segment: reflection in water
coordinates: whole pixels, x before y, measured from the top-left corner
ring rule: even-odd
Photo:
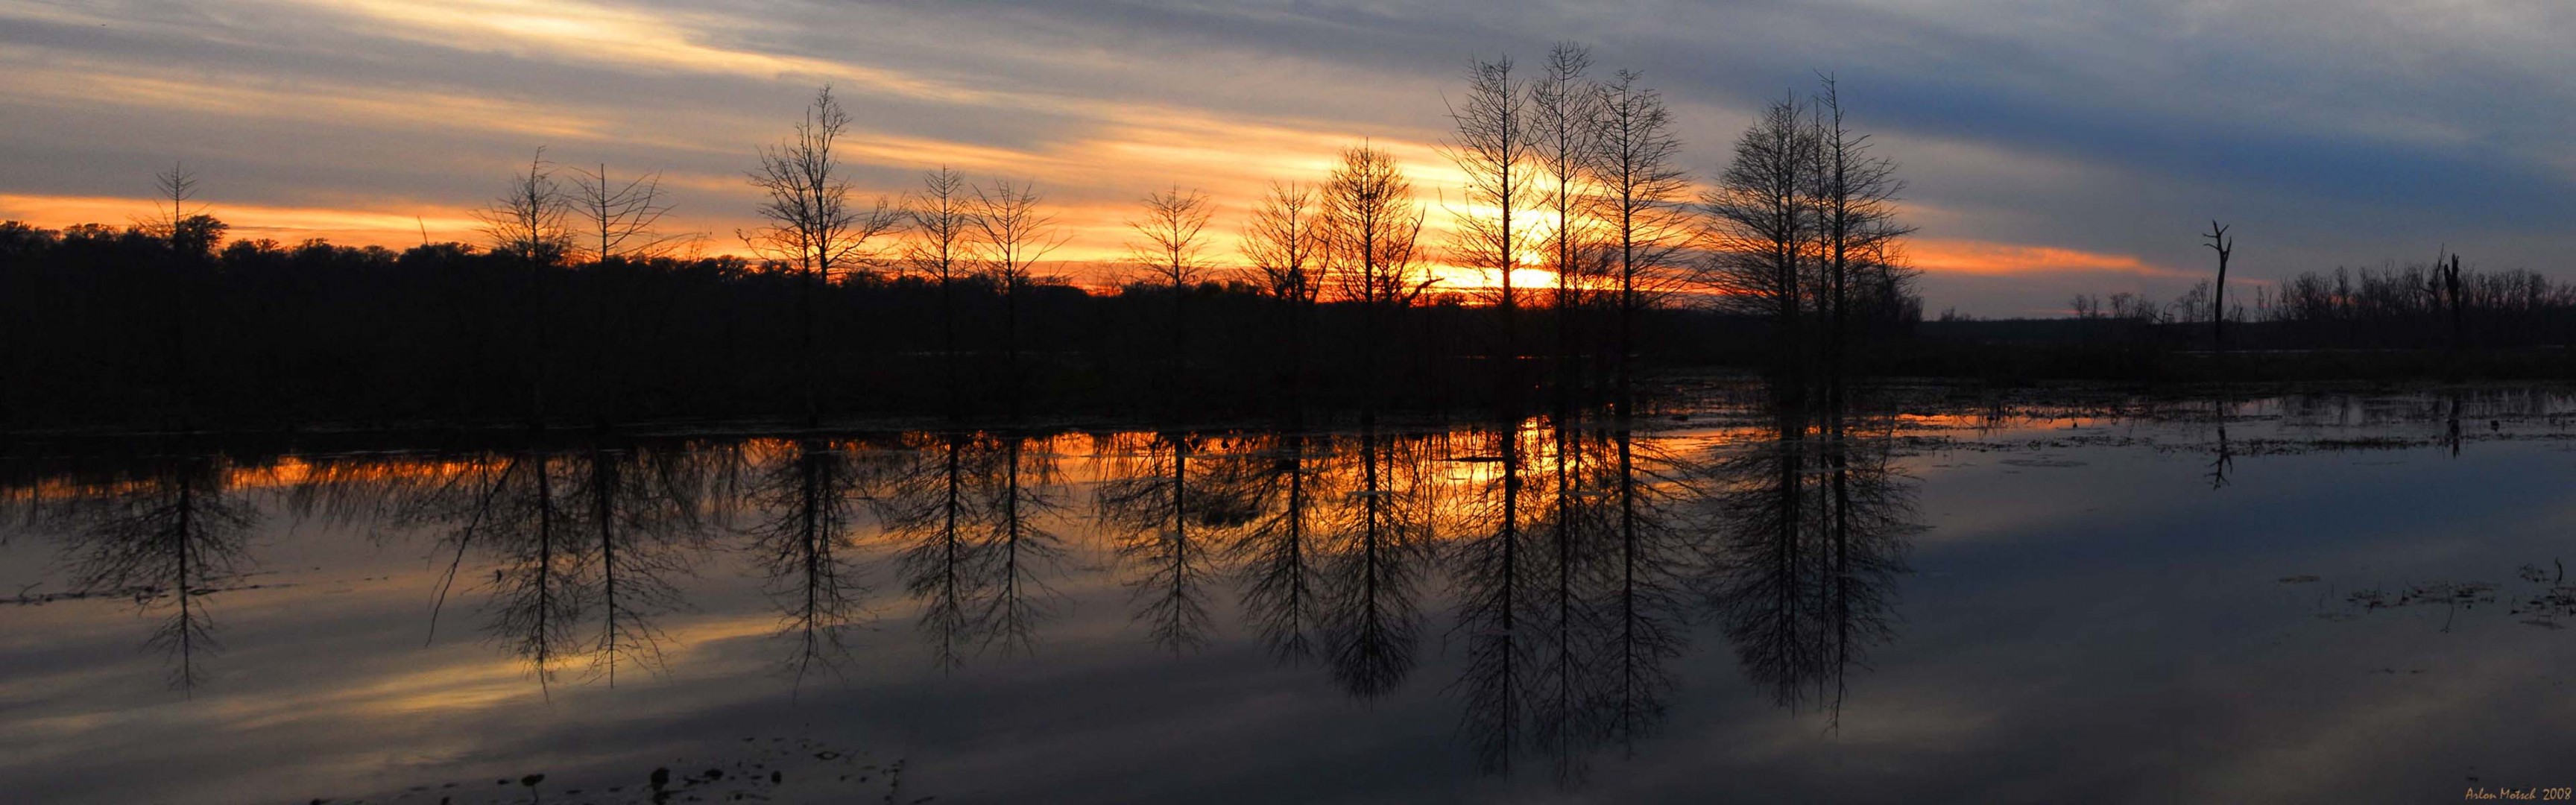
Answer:
[[[960,430],[914,439],[911,465],[897,474],[876,503],[888,535],[899,547],[896,561],[900,580],[907,595],[919,603],[918,632],[929,642],[934,662],[946,671],[961,667],[964,647],[974,641],[974,603],[981,595],[987,545],[983,537],[991,532],[992,510],[980,504],[978,480],[996,477],[1001,453],[991,439]]]
[[[1272,438],[1273,445],[1265,462],[1261,450],[1250,451],[1239,464],[1244,482],[1243,499],[1254,518],[1233,544],[1227,558],[1236,564],[1241,585],[1241,607],[1254,634],[1277,660],[1300,664],[1314,655],[1316,636],[1321,624],[1322,570],[1313,533],[1316,523],[1313,500],[1333,498],[1339,488],[1327,484],[1334,476],[1321,472],[1309,449],[1310,437],[1298,431]]]
[[[1668,665],[1680,655],[1685,645],[1682,629],[1686,621],[1684,569],[1688,567],[1691,488],[1676,477],[1675,462],[1653,446],[1639,444],[1630,429],[1620,428],[1606,436],[1615,444],[1608,537],[1599,570],[1601,582],[1599,661],[1601,673],[1599,738],[1631,752],[1639,740],[1653,735],[1661,724],[1674,680]]]
[[[1063,540],[1042,522],[1062,510],[1060,467],[1048,444],[1034,453],[1028,448],[1035,439],[1024,434],[1008,433],[1001,436],[1002,454],[995,476],[983,480],[985,505],[994,512],[981,586],[984,593],[971,626],[985,644],[1005,654],[1033,652],[1036,628],[1057,611],[1058,593],[1043,580],[1062,562]]]
[[[863,473],[850,452],[852,445],[802,437],[786,444],[787,454],[760,469],[748,494],[754,523],[747,529],[753,560],[768,579],[768,591],[780,614],[780,633],[793,645],[787,663],[799,685],[816,666],[831,670],[847,655],[843,632],[860,624],[865,614],[862,572],[856,565],[852,518],[863,496]]]
[[[1475,533],[1456,548],[1453,570],[1459,592],[1457,621],[1452,633],[1464,646],[1466,665],[1454,687],[1466,702],[1463,728],[1479,768],[1506,772],[1516,746],[1514,736],[1522,721],[1518,700],[1525,691],[1526,659],[1531,650],[1525,622],[1531,603],[1524,598],[1524,587],[1534,576],[1525,565],[1522,503],[1526,493],[1522,465],[1525,434],[1512,422],[1494,432],[1478,434],[1485,448],[1466,462],[1493,467],[1491,476],[1476,484],[1466,526]]]
[[[140,477],[91,486],[39,509],[38,521],[63,534],[65,562],[75,595],[129,595],[142,612],[168,611],[146,642],[171,658],[170,686],[190,695],[203,679],[197,654],[220,649],[203,598],[215,592],[249,562],[244,536],[257,519],[254,508],[227,489],[225,465],[211,456],[191,455],[180,458],[155,460]]]
[[[1777,704],[1794,710],[1810,705],[1838,720],[1848,668],[1864,659],[1869,648],[1894,637],[1890,619],[1895,575],[1904,571],[1904,542],[1916,529],[1910,484],[1889,466],[1891,439],[1883,424],[1861,422],[1841,412],[1782,407],[1774,416],[1772,438],[1762,445],[1719,460],[1712,465],[1719,518],[1709,568],[1711,605],[1746,674],[1769,690]]]
[[[1220,484],[1213,495],[1192,476],[1191,453],[1196,437],[1166,432],[1155,437],[1141,457],[1113,437],[1100,452],[1111,457],[1097,493],[1097,520],[1111,538],[1117,557],[1136,572],[1127,583],[1133,590],[1139,609],[1134,618],[1147,624],[1152,643],[1173,653],[1202,646],[1211,621],[1205,588],[1212,573],[1213,533],[1241,524],[1243,503],[1225,497],[1234,488]]]
[[[595,439],[587,450],[567,459],[576,463],[572,507],[593,561],[588,569],[594,583],[592,599],[598,620],[589,647],[594,669],[613,687],[620,661],[659,671],[668,637],[655,624],[656,618],[686,605],[674,578],[685,574],[707,546],[700,502],[704,473],[702,454],[686,450],[664,451],[612,445]]]
[[[1324,545],[1324,604],[1320,634],[1331,675],[1344,691],[1357,698],[1375,698],[1393,692],[1410,674],[1416,663],[1423,617],[1418,599],[1420,578],[1434,538],[1431,516],[1434,509],[1422,441],[1381,437],[1374,426],[1362,426],[1354,460],[1341,469],[1354,477],[1331,484],[1349,490],[1336,500],[1322,501],[1328,508]]]
[[[287,512],[364,523],[380,542],[433,539],[431,638],[450,593],[479,595],[484,632],[546,689],[567,666],[611,686],[621,671],[661,671],[675,640],[657,622],[690,607],[683,593],[731,577],[757,578],[775,614],[794,682],[854,663],[855,634],[897,600],[914,607],[913,627],[936,668],[955,672],[975,653],[1035,653],[1041,627],[1067,607],[1054,587],[1071,552],[1103,545],[1102,564],[1128,592],[1132,617],[1153,647],[1178,653],[1216,640],[1220,602],[1232,598],[1250,636],[1283,665],[1318,660],[1333,686],[1363,702],[1402,692],[1429,651],[1459,651],[1458,677],[1429,686],[1459,703],[1460,735],[1477,768],[1506,774],[1523,758],[1543,759],[1559,781],[1579,781],[1602,751],[1632,751],[1664,726],[1691,622],[1712,618],[1746,674],[1783,707],[1839,713],[1849,669],[1890,638],[1895,582],[1914,523],[1911,483],[1892,466],[1896,417],[1786,408],[1758,427],[1682,436],[1555,416],[1451,430],[1222,433],[1168,431],[1088,436],[966,431],[679,442],[614,437],[451,454],[365,454],[292,458],[272,470]],[[210,641],[201,596],[248,564],[244,540],[256,510],[240,499],[241,472],[204,457],[132,474],[139,480],[30,493],[64,529],[81,589],[122,591],[173,615],[152,641],[176,654],[182,688],[198,680],[193,655]],[[1429,608],[1454,617],[1449,640],[1424,643]],[[1088,517],[1070,515],[1066,499],[1090,484]],[[899,592],[876,593],[864,580],[887,571]],[[1064,528],[1105,537],[1067,545]]]

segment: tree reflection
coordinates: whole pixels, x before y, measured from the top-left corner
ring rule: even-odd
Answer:
[[[1604,435],[1613,445],[1607,537],[1599,564],[1598,622],[1602,628],[1599,737],[1632,752],[1636,742],[1657,732],[1662,722],[1674,681],[1669,665],[1684,649],[1684,574],[1690,566],[1688,509],[1697,504],[1697,489],[1678,478],[1677,464],[1651,443],[1640,444],[1628,427]]]
[[[1325,472],[1304,433],[1293,431],[1276,437],[1267,460],[1243,461],[1248,483],[1245,496],[1256,516],[1231,547],[1229,557],[1238,569],[1242,609],[1253,633],[1274,657],[1284,662],[1302,662],[1313,655],[1324,604],[1323,557],[1317,534],[1318,526],[1315,501],[1332,498],[1343,488],[1330,483],[1341,476]]]
[[[204,600],[249,563],[244,536],[258,518],[254,508],[228,487],[226,463],[211,455],[193,454],[151,462],[138,476],[91,485],[40,509],[38,518],[63,534],[65,561],[75,595],[129,595],[143,614],[167,610],[145,644],[169,655],[171,687],[190,695],[204,678],[197,655],[221,650]]]
[[[1383,437],[1372,425],[1362,425],[1350,481],[1336,484],[1350,490],[1334,504],[1322,542],[1325,548],[1321,641],[1333,678],[1350,696],[1374,698],[1393,692],[1415,668],[1422,619],[1418,597],[1422,561],[1432,538],[1432,502],[1419,441]]]
[[[1100,525],[1110,533],[1119,559],[1140,573],[1129,581],[1139,607],[1135,618],[1148,624],[1151,643],[1173,652],[1204,646],[1211,623],[1207,586],[1220,575],[1221,548],[1227,535],[1254,520],[1254,477],[1243,472],[1245,462],[1220,454],[1193,464],[1194,455],[1207,441],[1190,434],[1167,432],[1156,436],[1142,455],[1113,463],[1101,482],[1096,500]],[[1113,445],[1111,452],[1125,457],[1131,451]]]
[[[935,664],[946,671],[962,667],[963,649],[974,640],[973,602],[981,595],[986,545],[981,540],[991,529],[991,508],[979,504],[979,480],[999,476],[1002,453],[993,441],[961,430],[926,436],[927,445],[916,445],[914,464],[897,475],[877,504],[880,518],[897,546],[896,569],[906,594],[920,603],[919,631],[929,643]]]
[[[434,642],[441,613],[457,582],[465,576],[466,557],[479,554],[490,562],[491,578],[475,586],[488,594],[484,607],[487,635],[528,666],[541,685],[549,685],[561,659],[580,650],[576,626],[592,593],[583,578],[589,547],[576,539],[557,476],[557,457],[545,450],[530,446],[499,456],[480,456],[439,468],[440,479],[395,502],[393,520],[400,525],[436,528],[448,563],[440,576],[426,642]]]
[[[1776,703],[1794,710],[1812,706],[1836,722],[1846,689],[1844,673],[1875,645],[1893,637],[1890,619],[1895,575],[1904,571],[1904,541],[1914,530],[1911,482],[1890,467],[1888,434],[1870,432],[1841,410],[1781,406],[1774,413],[1770,442],[1719,459],[1713,467],[1719,522],[1715,554],[1711,558],[1711,600],[1723,631],[1749,677],[1769,690]]]
[[[594,669],[613,687],[620,661],[659,671],[667,637],[655,623],[657,617],[687,605],[673,578],[685,574],[706,544],[700,503],[704,472],[698,454],[685,448],[667,451],[617,445],[598,438],[581,454],[569,457],[575,473],[571,504],[592,561],[589,567],[598,622],[588,647]]]
[[[982,563],[984,594],[970,622],[985,644],[1006,653],[1032,650],[1036,628],[1056,611],[1057,594],[1043,579],[1060,562],[1064,551],[1061,538],[1041,521],[1061,509],[1059,467],[1052,452],[1028,450],[1033,438],[1015,433],[1001,436],[1001,458],[992,477],[982,479],[983,504],[991,513],[987,548],[991,555]]]
[[[807,436],[787,443],[785,453],[760,468],[748,491],[748,507],[757,519],[746,529],[751,557],[766,577],[768,593],[780,612],[780,633],[793,645],[786,663],[799,686],[813,670],[835,668],[846,655],[845,632],[864,621],[864,588],[851,539],[852,520],[862,497],[862,475],[846,445]]]
[[[1471,481],[1472,500],[1466,513],[1476,532],[1456,547],[1454,571],[1459,597],[1457,621],[1452,633],[1464,643],[1466,667],[1453,687],[1465,700],[1464,730],[1480,769],[1506,772],[1515,749],[1514,735],[1524,719],[1519,706],[1526,689],[1526,659],[1532,650],[1526,620],[1533,605],[1524,589],[1536,575],[1526,566],[1523,501],[1527,494],[1523,472],[1525,438],[1516,421],[1506,421],[1494,430],[1476,434],[1485,444],[1483,452],[1465,459],[1470,464],[1492,466],[1491,474]]]

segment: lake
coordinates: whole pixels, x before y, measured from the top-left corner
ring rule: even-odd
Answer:
[[[1777,406],[1753,389],[1717,386],[1621,428],[1588,416],[1115,426],[797,431],[693,427],[393,436],[19,438],[0,464],[0,799],[19,802],[1905,802],[2454,801],[2469,793],[2574,786],[2576,638],[2574,388],[2507,386],[2170,393],[1889,386]]]

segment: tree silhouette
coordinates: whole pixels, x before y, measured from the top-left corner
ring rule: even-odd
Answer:
[[[1387,153],[1364,145],[1344,149],[1339,163],[1322,190],[1331,274],[1337,278],[1343,298],[1360,306],[1362,326],[1358,336],[1363,388],[1362,422],[1373,424],[1382,355],[1394,312],[1411,306],[1435,280],[1427,276],[1417,246],[1424,216],[1413,199],[1411,183]]]
[[[819,418],[821,404],[815,393],[816,299],[836,270],[863,265],[876,258],[870,242],[899,225],[902,216],[882,197],[866,208],[853,202],[837,149],[852,120],[826,85],[818,90],[789,139],[759,151],[760,167],[748,174],[750,183],[764,195],[755,212],[767,222],[763,227],[736,233],[755,252],[796,272],[802,282],[798,300],[800,376],[806,384],[806,414],[809,425]]]
[[[999,179],[990,186],[975,186],[970,214],[977,235],[976,252],[983,260],[983,272],[1002,287],[1005,315],[1006,384],[1011,416],[1018,417],[1023,390],[1021,305],[1023,293],[1033,280],[1033,265],[1066,242],[1066,236],[1057,232],[1053,216],[1043,211],[1040,198],[1033,186]]]
[[[1291,414],[1291,428],[1297,425],[1304,406],[1304,389],[1308,371],[1308,341],[1318,299],[1325,286],[1325,274],[1332,264],[1332,230],[1314,189],[1304,185],[1273,183],[1253,211],[1240,243],[1245,261],[1251,265],[1262,290],[1278,304],[1285,356],[1281,371],[1286,392],[1284,404]]]
[[[1735,143],[1733,159],[1699,200],[1710,227],[1704,238],[1704,247],[1712,256],[1702,275],[1723,302],[1742,312],[1773,317],[1775,377],[1794,386],[1803,364],[1803,317],[1809,303],[1802,275],[1815,226],[1809,191],[1817,151],[1815,130],[1806,124],[1804,107],[1793,97],[1772,102]]]
[[[1570,408],[1579,374],[1578,316],[1599,266],[1601,232],[1592,214],[1599,188],[1592,186],[1600,153],[1601,98],[1585,77],[1593,61],[1586,49],[1568,42],[1552,47],[1542,75],[1527,86],[1533,165],[1537,170],[1538,198],[1543,214],[1547,268],[1556,276],[1550,305],[1556,321],[1557,404],[1561,412]]]
[[[1623,419],[1632,413],[1635,402],[1635,366],[1638,320],[1642,312],[1671,291],[1670,278],[1690,234],[1691,218],[1680,202],[1690,183],[1686,172],[1674,164],[1681,146],[1671,130],[1670,114],[1658,93],[1640,85],[1641,74],[1624,70],[1598,89],[1600,117],[1594,140],[1599,153],[1592,163],[1601,191],[1594,215],[1604,223],[1617,283],[1615,413]]]
[[[1135,236],[1128,245],[1130,260],[1147,272],[1153,281],[1169,292],[1172,300],[1166,387],[1170,415],[1177,416],[1187,380],[1187,299],[1192,288],[1208,277],[1206,230],[1213,212],[1212,201],[1197,189],[1184,193],[1178,186],[1146,195],[1140,215],[1126,223]]]
[[[1517,324],[1519,302],[1513,272],[1521,266],[1533,236],[1522,212],[1533,207],[1536,175],[1530,163],[1534,145],[1530,131],[1528,81],[1512,76],[1513,61],[1506,56],[1492,61],[1476,61],[1470,67],[1465,99],[1448,107],[1454,130],[1442,150],[1465,176],[1463,205],[1451,211],[1456,220],[1455,260],[1461,265],[1495,273],[1500,287],[1495,299],[1501,318],[1502,335],[1495,357],[1502,363],[1506,388],[1516,387],[1520,348]]]
[[[903,260],[907,269],[936,283],[938,291],[946,414],[953,419],[963,415],[964,404],[960,392],[958,286],[976,262],[973,237],[978,228],[974,215],[972,190],[963,176],[943,167],[923,174],[921,190],[907,199],[905,210],[911,236],[904,247]]]

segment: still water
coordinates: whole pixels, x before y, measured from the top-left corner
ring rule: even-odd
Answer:
[[[2458,801],[2465,792],[2576,785],[2576,581],[2573,394],[2560,388],[2488,387],[2135,398],[2108,393],[1876,389],[1834,409],[1785,410],[1722,391],[1624,430],[1575,419],[1139,429],[574,433],[535,438],[306,439],[255,448],[178,438],[20,444],[0,467],[0,800],[11,802],[1786,802]]]

